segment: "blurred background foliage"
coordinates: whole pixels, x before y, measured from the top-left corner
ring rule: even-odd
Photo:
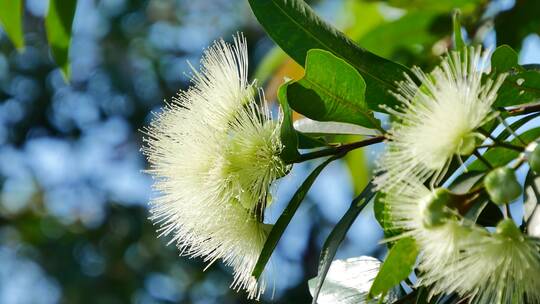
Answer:
[[[147,202],[152,195],[150,177],[141,172],[147,166],[140,152],[142,129],[168,98],[189,85],[189,61],[196,67],[204,48],[220,36],[228,39],[237,31],[245,32],[250,46],[251,72],[267,87],[267,99],[274,100],[277,86],[286,78],[301,78],[303,71],[270,41],[256,22],[245,0],[79,0],[74,21],[70,53],[71,79],[68,85],[51,57],[43,24],[48,5],[46,0],[26,0],[23,14],[25,47],[20,53],[0,30],[0,303],[246,303],[245,295],[229,290],[230,270],[220,264],[213,265],[204,273],[202,260],[179,257],[176,248],[159,238],[148,218]],[[489,46],[508,44],[520,52],[520,64],[540,62],[540,2],[535,0],[321,0],[309,2],[317,12],[370,51],[408,66],[417,65],[429,69],[451,44],[451,11],[457,7],[461,8],[464,34],[467,40]],[[329,166],[308,195],[274,254],[270,272],[274,269],[275,291],[268,291],[262,302],[287,303],[305,303],[310,300],[306,280],[315,276],[320,246],[337,220],[343,215],[353,194],[366,184],[375,154],[382,148],[378,146],[352,153],[343,161]],[[363,255],[383,257],[386,249],[377,243],[383,235],[370,212],[360,215],[336,256],[340,258]],[[278,186],[267,218],[271,223],[278,217],[285,203],[314,164],[300,164]]]

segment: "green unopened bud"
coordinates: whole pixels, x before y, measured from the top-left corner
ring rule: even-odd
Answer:
[[[447,211],[447,206],[451,203],[453,198],[453,194],[446,189],[442,188],[438,188],[432,193],[424,198],[423,203],[420,205],[424,207],[422,211],[423,224],[426,228],[430,228],[442,225],[452,215]]]
[[[496,233],[502,236],[510,238],[517,240],[519,240],[523,239],[523,234],[511,219],[505,219],[498,223],[496,229]]]
[[[500,205],[508,203],[518,198],[522,192],[521,186],[518,182],[515,173],[512,169],[505,167],[500,167],[493,170],[487,174],[484,180],[484,184],[487,191],[492,201]]]
[[[538,143],[534,142],[535,143],[531,143],[527,149],[528,150],[530,146],[530,155],[528,152],[528,162],[530,167],[532,171],[538,174],[540,174],[540,146]]]
[[[469,155],[473,153],[475,149],[484,139],[483,135],[480,134],[475,132],[471,132],[463,137],[461,140],[461,143],[458,149],[458,154],[463,155]]]

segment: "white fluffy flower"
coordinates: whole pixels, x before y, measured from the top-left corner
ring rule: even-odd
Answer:
[[[479,232],[467,242],[462,244],[458,260],[452,263],[445,263],[445,268],[439,273],[440,279],[438,283],[439,289],[448,292],[456,292],[464,297],[469,298],[470,303],[486,304],[525,303],[540,303],[540,250],[540,240],[526,236],[516,227],[512,220],[508,219],[499,223],[496,232],[490,234],[486,231]]]
[[[421,273],[418,280],[418,285],[430,286],[432,295],[458,293],[461,297],[469,299],[469,303],[487,304],[492,303],[500,304],[507,303],[540,303],[540,277],[535,274],[540,273],[540,239],[525,236],[510,219],[500,222],[496,232],[492,233],[462,218],[446,206],[435,208],[427,202],[432,203],[437,192],[432,192],[420,182],[413,182],[409,179],[401,185],[401,191],[387,193],[385,200],[389,207],[392,221],[396,227],[404,230],[403,236],[411,236],[415,238],[420,249],[419,266]],[[439,199],[445,192],[439,193]]]
[[[386,151],[379,161],[378,170],[380,174],[376,180],[379,189],[390,188],[410,176],[414,176],[422,182],[432,178],[433,184],[444,174],[453,156],[470,153],[479,134],[473,132],[490,118],[491,107],[497,96],[497,92],[504,79],[504,75],[500,76],[494,81],[489,78],[482,80],[483,70],[486,64],[487,56],[482,56],[480,48],[470,48],[462,55],[455,51],[446,56],[438,67],[429,74],[425,74],[418,68],[413,68],[414,73],[422,83],[419,87],[409,76],[406,81],[400,83],[398,91],[395,95],[403,104],[396,110],[387,110],[397,118],[388,134],[389,140]]]
[[[258,104],[255,98],[258,90],[254,83],[249,83],[247,79],[247,49],[244,37],[238,36],[232,46],[221,40],[205,51],[200,72],[194,71],[191,88],[179,94],[152,122],[147,131],[147,146],[143,149],[151,166],[150,172],[155,178],[154,188],[158,191],[158,197],[151,202],[152,219],[161,226],[161,235],[172,235],[182,254],[202,258],[211,264],[220,258],[234,269],[233,289],[246,289],[250,298],[257,298],[264,292],[265,284],[263,278],[258,282],[251,274],[268,234],[270,225],[263,224],[264,211],[272,182],[286,173],[288,168],[279,157],[282,147],[279,137],[280,122],[272,120],[268,107]],[[259,91],[260,100],[264,104],[263,91]]]
[[[414,237],[421,250],[419,268],[426,275],[419,278],[420,284],[431,285],[437,281],[433,276],[439,273],[444,267],[443,262],[450,263],[458,257],[461,244],[471,235],[470,223],[466,223],[459,219],[457,215],[445,205],[430,206],[429,203],[435,201],[435,197],[439,194],[439,202],[444,201],[442,197],[446,192],[441,194],[430,190],[417,180],[411,178],[400,185],[401,192],[394,191],[385,194],[385,201],[388,206],[392,223],[397,228],[403,231],[402,237],[409,236]]]

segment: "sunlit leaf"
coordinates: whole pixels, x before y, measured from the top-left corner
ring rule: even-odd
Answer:
[[[298,137],[296,132],[293,127],[292,116],[292,111],[288,103],[287,96],[287,88],[290,83],[286,82],[280,87],[278,91],[278,98],[281,108],[283,112],[283,119],[281,127],[280,134],[281,141],[284,146],[280,156],[284,161],[289,162],[293,162],[299,157],[299,153],[297,149],[298,145]]]
[[[463,39],[461,29],[462,31],[460,19],[460,14],[459,10],[455,10],[453,16],[453,30],[454,48],[458,50],[463,50],[465,46],[465,43]]]
[[[287,96],[290,106],[296,111],[312,119],[320,121],[333,121],[357,124],[369,128],[380,128],[380,122],[374,117],[365,100],[366,85],[361,75],[345,61],[324,50],[310,50],[306,59],[306,68],[304,77],[298,81],[290,84],[287,90]]]
[[[317,304],[349,304],[370,303],[374,304],[379,303],[378,299],[367,300],[367,295],[375,277],[379,270],[381,263],[378,259],[367,256],[362,256],[341,260],[334,260],[331,264],[328,273],[320,291]],[[319,284],[319,278],[314,278],[308,281],[309,290],[313,297],[316,288]],[[398,291],[392,291],[388,297],[383,303],[392,303],[398,296]]]
[[[9,38],[18,50],[22,50],[24,47],[24,38],[22,17],[23,13],[23,4],[22,0],[0,0],[0,23],[3,29],[6,33]]]
[[[374,136],[382,134],[378,130],[372,129],[367,128],[353,124],[348,123],[332,122],[326,122],[318,121],[307,118],[303,118],[298,120],[294,122],[294,128],[298,131],[305,133],[316,134],[338,134],[359,135]]]
[[[335,55],[344,59],[356,68],[363,76],[367,85],[366,100],[372,110],[379,110],[379,104],[396,105],[398,101],[389,93],[396,88],[395,82],[403,79],[403,74],[408,72],[408,69],[400,65],[380,57],[361,48],[341,33],[318,17],[308,5],[303,0],[249,0],[251,8],[259,22],[274,41],[290,56],[302,66],[305,62],[307,52],[311,49],[321,49],[329,51]]]
[[[60,68],[66,80],[70,78],[69,51],[71,40],[71,35],[73,20],[75,13],[77,2],[76,0],[50,0],[48,13],[45,20],[45,27],[49,44],[51,49],[52,56]]]
[[[398,241],[390,250],[377,276],[374,281],[370,291],[371,296],[385,295],[386,294],[403,280],[407,278],[413,270],[419,250],[414,239],[410,238],[405,238]]]

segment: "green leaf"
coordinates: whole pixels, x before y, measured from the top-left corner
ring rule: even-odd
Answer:
[[[426,11],[447,12],[455,8],[459,8],[463,11],[472,11],[482,0],[387,0],[386,2],[393,7],[397,7],[406,9],[411,10],[422,10]]]
[[[390,210],[388,206],[385,201],[385,193],[379,192],[376,196],[374,202],[374,211],[375,217],[378,222],[382,228],[384,233],[385,238],[390,238],[399,235],[402,231],[399,229],[395,228],[392,222]]]
[[[45,27],[52,55],[62,72],[65,79],[70,79],[70,68],[68,55],[71,38],[71,31],[77,3],[77,0],[50,0],[48,13],[45,20]]]
[[[498,92],[497,100],[495,102],[495,106],[502,107],[517,105],[537,101],[540,97],[540,71],[532,69],[528,71],[525,67],[518,65],[518,55],[509,45],[502,45],[497,48],[493,54],[491,60],[491,67],[495,73],[508,73],[508,75]]]
[[[533,70],[527,70],[511,74],[507,76],[500,89],[499,89],[497,98],[494,104],[495,107],[505,107],[534,102],[540,99],[540,72]]]
[[[465,48],[465,43],[462,36],[461,29],[460,16],[460,12],[459,10],[455,10],[453,14],[453,20],[454,48],[461,51]]]
[[[283,112],[283,119],[281,127],[280,134],[281,141],[284,146],[280,156],[285,162],[291,163],[295,161],[300,155],[297,149],[298,145],[298,137],[296,132],[293,126],[292,116],[292,112],[288,103],[287,96],[287,88],[291,82],[287,82],[282,84],[278,90],[278,98],[281,108]]]
[[[492,148],[483,154],[483,157],[490,162],[493,167],[498,167],[503,166],[507,164],[511,161],[519,156],[519,151],[510,150],[507,148],[500,147]],[[526,144],[530,143],[540,137],[540,127],[539,127],[528,130],[518,136]],[[481,161],[477,159],[471,163],[468,167],[468,171],[484,171],[488,169]],[[515,138],[509,143],[516,145],[523,145],[519,139]]]
[[[529,115],[520,118],[511,124],[509,126],[510,129],[516,131],[525,124],[532,120],[540,115],[540,112],[536,113],[532,113]],[[510,131],[506,128],[496,137],[497,141],[505,141],[512,135]]]
[[[329,235],[322,247],[321,254],[319,259],[318,276],[318,281],[313,293],[313,299],[312,303],[316,304],[318,296],[333,259],[339,246],[345,237],[352,224],[353,224],[357,217],[375,194],[372,183],[369,183],[361,194],[352,201],[349,208],[345,214],[336,225]]]
[[[381,294],[385,294],[391,289],[409,276],[413,269],[419,250],[413,238],[403,238],[396,243],[390,250],[377,276],[374,281],[370,291],[370,296],[376,296]]]
[[[418,55],[426,48],[430,48],[432,44],[441,37],[432,31],[432,27],[437,19],[438,15],[432,12],[419,11],[410,12],[395,21],[384,23],[366,34],[359,40],[359,44],[378,55],[388,57],[393,55],[398,52],[405,50]]]
[[[367,299],[368,293],[373,280],[377,274],[382,263],[378,259],[367,256],[362,256],[345,259],[347,260],[334,260],[332,262],[318,298],[318,304],[343,304],[376,303]],[[381,303],[394,303],[401,295],[401,291],[397,288],[390,291],[388,297],[381,299]],[[318,277],[308,280],[309,291],[313,296],[316,288],[320,281]]]
[[[18,50],[24,49],[24,39],[22,19],[23,11],[23,4],[22,0],[0,0],[0,23],[9,38]]]
[[[397,81],[403,80],[403,73],[409,73],[408,69],[398,64],[378,56],[358,46],[343,34],[318,17],[308,5],[303,0],[249,0],[250,5],[257,19],[272,39],[292,58],[303,66],[309,49],[323,49],[331,52],[335,55],[344,59],[356,68],[362,75],[367,85],[366,97],[369,107],[373,110],[380,110],[378,105],[383,104],[391,106],[399,104],[390,92],[395,90]]]
[[[286,228],[312,185],[318,176],[329,163],[343,156],[340,154],[327,159],[313,170],[294,194],[284,211],[278,219],[270,232],[252,273],[253,276],[258,279],[263,271],[270,257]]]
[[[370,128],[380,129],[380,122],[373,116],[373,112],[369,109],[365,101],[365,95],[366,85],[361,75],[345,61],[324,50],[310,50],[306,59],[305,75],[302,79],[289,85],[287,95],[290,106],[296,111],[312,119],[320,121],[333,121],[351,123]]]
[[[491,60],[491,66],[494,71],[500,73],[508,71],[513,68],[518,66],[518,55],[509,45],[503,45],[496,48],[496,49],[492,55]]]
[[[378,136],[382,134],[379,130],[371,129],[353,124],[348,123],[338,122],[318,121],[307,118],[303,118],[295,121],[293,125],[295,129],[299,132],[307,133],[307,134],[323,136],[324,135],[353,135],[374,136]]]

